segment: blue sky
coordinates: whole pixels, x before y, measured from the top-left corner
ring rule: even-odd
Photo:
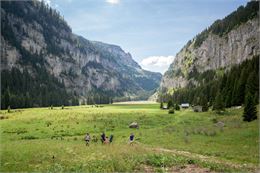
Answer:
[[[247,1],[243,0],[44,0],[59,11],[71,27],[73,32],[86,38],[86,39],[119,45],[124,50],[131,53],[132,57],[144,68],[152,71],[165,72],[173,60],[177,52],[185,45],[187,41],[191,39],[197,34],[214,22],[217,19],[221,19],[233,11],[241,5],[245,5]]]

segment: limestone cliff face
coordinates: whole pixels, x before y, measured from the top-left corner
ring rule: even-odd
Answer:
[[[259,42],[259,21],[257,16],[253,19],[248,21],[233,29],[225,35],[221,36],[211,33],[207,37],[198,48],[194,46],[196,38],[187,44],[176,56],[173,63],[170,66],[168,70],[164,75],[159,88],[166,90],[174,88],[181,88],[186,86],[190,82],[196,85],[196,81],[192,78],[192,74],[199,73],[203,72],[207,70],[215,70],[221,68],[227,69],[233,65],[238,64],[244,61],[244,60],[252,58],[255,55],[260,55]]]
[[[2,2],[1,13],[1,22],[2,26],[1,39],[1,70],[10,70],[17,67],[20,71],[27,69],[36,80],[39,74],[36,72],[37,67],[43,68],[58,79],[65,84],[66,90],[72,93],[75,93],[83,99],[92,93],[104,93],[113,96],[123,97],[126,96],[137,97],[141,93],[150,93],[159,86],[161,75],[157,73],[148,72],[144,70],[135,62],[130,54],[123,51],[119,46],[90,41],[80,36],[73,34],[70,28],[64,20],[56,12],[37,1],[10,2]],[[146,81],[145,86],[141,81],[142,79]]]

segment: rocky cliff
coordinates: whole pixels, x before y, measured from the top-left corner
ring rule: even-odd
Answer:
[[[164,75],[160,85],[160,87],[163,92],[174,89],[186,87],[190,82],[196,86],[197,82],[194,77],[198,74],[208,70],[227,69],[236,64],[239,64],[247,59],[251,59],[254,56],[260,54],[259,43],[259,21],[258,14],[259,4],[257,1],[248,3],[246,7],[239,7],[238,10],[232,13],[222,20],[218,20],[211,26],[186,44],[176,56],[173,63],[170,66],[168,70]]]
[[[73,34],[70,28],[58,12],[47,6],[43,2],[35,1],[5,1],[1,3],[1,57],[1,71],[11,71],[14,67],[22,73],[26,70],[35,81],[43,74],[38,71],[43,71],[57,79],[65,88],[67,92],[76,96],[82,100],[86,100],[90,96],[97,94],[120,98],[124,97],[136,99],[146,99],[159,85],[162,74],[149,72],[144,70],[135,62],[130,54],[123,51],[119,46],[107,44],[99,42],[90,41],[80,36]],[[33,86],[40,89],[41,86]]]

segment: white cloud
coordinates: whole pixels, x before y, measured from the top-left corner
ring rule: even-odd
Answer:
[[[51,6],[51,0],[43,0],[45,4],[49,4],[47,5]]]
[[[40,0],[38,1],[43,1],[44,3],[44,4],[48,5],[48,6],[56,9],[60,7],[59,6],[56,2],[55,4],[53,0]]]
[[[147,70],[159,72],[163,73],[168,69],[170,64],[173,62],[174,58],[174,56],[152,56],[145,58],[141,61],[140,65],[143,66],[141,67]]]
[[[121,1],[119,0],[106,0],[107,3],[113,4],[117,4]]]

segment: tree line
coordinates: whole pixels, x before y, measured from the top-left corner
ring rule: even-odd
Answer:
[[[246,6],[241,6],[235,11],[230,14],[223,19],[221,20],[216,20],[210,27],[206,29],[196,36],[196,41],[195,39],[194,47],[199,47],[202,43],[208,36],[209,33],[212,33],[220,36],[221,37],[229,32],[236,27],[246,22],[251,19],[252,19],[258,15],[259,7],[259,1],[249,1]],[[192,42],[188,42],[189,45]]]
[[[198,85],[195,85],[190,82],[185,88],[178,89],[171,94],[163,93],[159,93],[159,100],[162,102],[167,102],[170,100],[175,103],[179,104],[187,102],[193,105],[199,105],[203,107],[203,110],[207,110],[211,105],[213,109],[220,110],[234,106],[247,105],[255,105],[259,103],[259,55],[249,60],[246,60],[240,64],[236,65],[229,69],[209,70],[202,73],[198,73],[193,77],[198,83]],[[247,103],[250,102],[250,104]]]

